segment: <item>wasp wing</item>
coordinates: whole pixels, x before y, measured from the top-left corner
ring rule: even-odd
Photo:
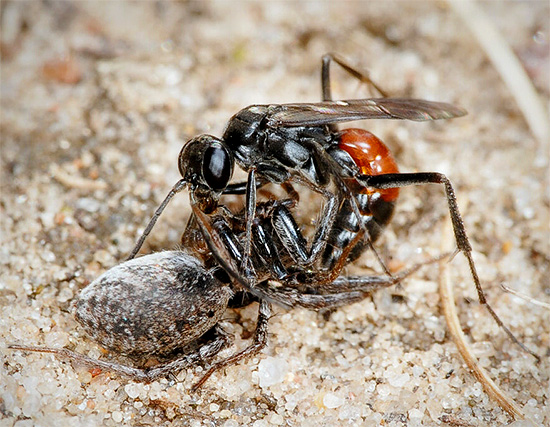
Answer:
[[[466,111],[450,104],[417,99],[395,98],[373,98],[369,99],[345,100],[339,101],[326,101],[315,103],[304,103],[273,105],[268,116],[268,126],[275,127],[313,126],[322,125],[366,119],[392,119],[420,121],[448,119],[465,115]]]

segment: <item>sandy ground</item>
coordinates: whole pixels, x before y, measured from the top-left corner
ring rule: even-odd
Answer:
[[[464,258],[456,257],[451,266],[460,319],[481,363],[491,376],[537,425],[550,425],[549,381],[550,311],[501,291],[500,282],[546,303],[550,300],[548,141],[535,141],[507,88],[461,20],[444,3],[314,2],[293,3],[185,2],[180,3],[66,2],[2,2],[1,162],[0,351],[0,426],[175,425],[238,426],[381,425],[522,426],[490,400],[464,365],[448,335],[439,304],[436,267],[425,268],[397,289],[379,292],[372,299],[337,310],[329,318],[304,310],[280,311],[270,321],[270,344],[259,356],[215,374],[197,394],[189,390],[204,368],[195,367],[147,385],[105,373],[97,375],[48,355],[7,350],[7,342],[66,347],[90,356],[132,363],[114,354],[107,354],[87,338],[67,310],[81,288],[125,257],[154,210],[178,178],[176,156],[186,139],[205,131],[219,136],[229,117],[247,104],[318,101],[320,57],[327,51],[338,52],[366,70],[391,94],[454,102],[469,110],[469,115],[455,121],[432,123],[362,122],[390,145],[403,171],[443,171],[456,186],[480,274],[491,305],[520,340],[543,357],[540,365],[511,342],[479,304]],[[376,247],[393,268],[404,267],[440,252],[440,227],[448,211],[441,189],[423,187],[404,189],[394,221]],[[547,2],[493,2],[482,6],[521,60],[547,106],[549,97],[549,10]],[[145,251],[175,248],[189,212],[185,193],[170,206],[148,242]],[[256,304],[239,311],[228,310],[223,326],[236,335],[235,345],[225,355],[245,345],[255,322]],[[366,97],[368,92],[345,74],[335,72],[335,93],[341,98]],[[368,274],[376,264],[367,255],[348,270]],[[316,217],[305,202],[297,218],[305,226]]]

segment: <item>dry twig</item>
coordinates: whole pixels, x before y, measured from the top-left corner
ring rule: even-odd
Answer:
[[[502,407],[507,412],[515,419],[525,419],[525,416],[521,409],[513,400],[506,396],[498,386],[493,381],[479,364],[466,340],[460,325],[455,306],[453,290],[450,283],[449,270],[449,262],[444,260],[440,264],[440,272],[439,281],[441,302],[447,325],[452,338],[456,345],[461,356],[476,378],[482,385],[486,393]],[[450,221],[446,220],[442,234],[442,250],[448,250],[451,244],[452,234]]]

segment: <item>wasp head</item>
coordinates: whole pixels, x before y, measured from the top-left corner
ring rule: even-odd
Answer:
[[[183,147],[179,155],[179,170],[184,180],[195,190],[211,191],[217,193],[221,193],[226,187],[232,176],[233,171],[234,159],[232,154],[221,139],[209,135],[201,135],[188,141]]]

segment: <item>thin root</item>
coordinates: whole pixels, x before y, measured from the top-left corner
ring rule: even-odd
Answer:
[[[501,288],[505,291],[514,295],[534,305],[537,305],[543,307],[547,309],[550,309],[550,304],[536,299],[518,291],[509,287],[504,284],[500,284]]]

